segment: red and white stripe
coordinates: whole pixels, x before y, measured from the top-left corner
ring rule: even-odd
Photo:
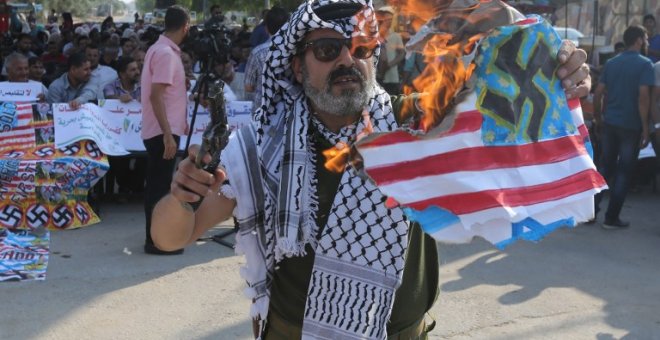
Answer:
[[[422,211],[432,206],[443,208],[458,216],[461,222],[460,230],[445,228],[440,231],[443,235],[432,235],[445,241],[465,241],[476,235],[484,237],[494,243],[510,238],[511,223],[531,217],[543,223],[549,223],[563,218],[574,217],[577,223],[593,217],[593,195],[606,187],[605,181],[598,173],[583,143],[583,124],[579,102],[571,102],[570,106],[579,134],[520,145],[490,146],[483,143],[481,135],[482,115],[476,108],[476,94],[472,95],[455,108],[458,113],[452,128],[438,136],[428,137],[414,136],[404,131],[398,131],[371,138],[359,143],[357,147],[364,160],[364,166],[367,173],[377,184],[382,192],[403,206]]]
[[[17,119],[16,126],[11,130],[7,132],[0,132],[0,149],[18,149],[34,147],[36,142],[34,129],[31,123],[33,116],[32,105],[28,103],[24,104],[17,104]]]
[[[21,196],[27,194],[33,194],[35,190],[36,161],[32,160],[20,160],[17,171],[9,181],[3,181],[1,185],[12,192],[18,192],[20,198]]]

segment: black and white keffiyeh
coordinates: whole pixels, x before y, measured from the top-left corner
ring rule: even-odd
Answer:
[[[333,143],[351,144],[359,131],[369,124],[374,131],[390,131],[396,127],[389,95],[379,87],[367,107],[368,117],[333,134],[313,116],[301,86],[294,81],[291,62],[298,45],[309,31],[324,28],[332,29],[347,37],[378,34],[373,9],[370,0],[316,0],[303,3],[278,33],[273,36],[264,71],[262,105],[257,111],[257,123],[240,130],[230,142],[221,159],[232,185],[222,189],[225,196],[236,199],[237,205],[234,215],[238,221],[237,252],[245,254],[247,263],[240,273],[248,282],[247,295],[254,300],[250,315],[265,320],[267,315],[271,282],[277,262],[285,257],[305,255],[305,244],[310,244],[315,250],[315,260],[308,292],[303,327],[303,338],[357,338],[382,339],[386,337],[386,325],[390,315],[396,288],[401,284],[407,240],[408,224],[400,208],[387,209],[384,203],[386,199],[373,184],[360,177],[349,164],[344,171],[325,226],[318,240],[316,218],[318,207],[316,195],[315,153],[311,130],[316,130]],[[357,6],[357,14],[324,21],[318,14],[328,9]]]

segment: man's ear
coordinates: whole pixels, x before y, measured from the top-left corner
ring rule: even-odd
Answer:
[[[296,80],[301,84],[303,83],[303,79],[302,64],[304,61],[302,56],[294,56],[292,60],[292,67]]]

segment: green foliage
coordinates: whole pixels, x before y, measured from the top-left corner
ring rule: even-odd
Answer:
[[[149,12],[153,12],[153,10],[155,6],[155,1],[153,0],[137,0],[135,1],[136,7],[138,12],[142,14]]]
[[[224,12],[232,10],[244,11],[253,15],[259,16],[265,5],[265,0],[207,0],[207,4],[208,8],[215,4],[220,5]],[[199,19],[203,16],[203,8],[204,0],[177,0],[177,4],[178,4],[192,11],[196,11]],[[304,0],[270,0],[270,5],[273,6],[278,5],[290,11],[292,11],[298,7]],[[137,10],[141,13],[153,12],[155,4],[155,0],[136,0],[136,4]],[[71,0],[57,0],[60,1],[73,1]]]
[[[235,10],[238,11],[244,11],[256,15],[260,15],[261,11],[265,8],[265,0],[207,0],[207,4],[209,8],[215,4],[219,5],[225,11]],[[304,0],[270,0],[270,5],[273,6],[277,5],[291,11],[298,7]],[[177,3],[192,10],[196,11],[201,14],[203,10],[203,0],[177,0]],[[139,2],[144,0],[136,0]]]
[[[102,11],[105,9],[104,15],[105,13],[107,16],[107,9],[112,3],[113,15],[116,15],[122,13],[126,10],[126,4],[119,0],[113,0],[109,1],[105,0],[41,0],[36,3],[42,3],[48,12],[55,11],[58,13],[67,12],[71,12],[73,16],[80,18],[86,18],[89,16],[93,16],[97,15],[97,10],[100,6]]]
[[[74,16],[79,17],[85,17],[91,14],[93,7],[96,7],[92,0],[48,0],[44,2],[44,6],[49,12],[54,10],[58,13],[67,12],[71,12]]]

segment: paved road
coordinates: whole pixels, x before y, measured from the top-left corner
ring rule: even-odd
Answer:
[[[620,231],[604,231],[598,224],[555,232],[539,244],[517,243],[501,253],[479,240],[467,245],[441,245],[441,296],[433,309],[438,325],[430,337],[441,339],[660,339],[660,194],[646,193],[632,194],[624,208],[623,217],[632,219],[632,228]],[[139,203],[121,205],[105,204],[101,224],[77,230],[52,233],[50,265],[46,282],[0,283],[0,339],[249,339],[248,300],[242,296],[243,284],[237,269],[244,261],[231,250],[212,242],[201,242],[188,248],[183,256],[161,257],[145,255],[141,249],[144,219]]]

